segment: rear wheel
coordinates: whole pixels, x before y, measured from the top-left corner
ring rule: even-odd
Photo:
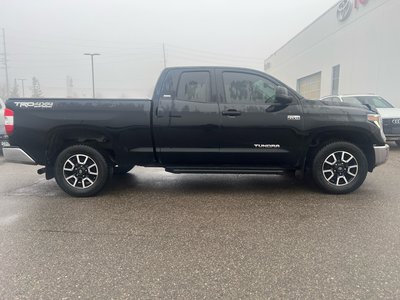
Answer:
[[[363,152],[356,145],[346,142],[333,142],[321,148],[317,153],[314,159],[312,169],[314,182],[326,192],[334,194],[343,194],[352,192],[361,186],[367,176],[368,170],[368,162]]]
[[[55,178],[58,185],[67,193],[72,196],[79,197],[87,197],[95,195],[103,189],[106,184],[109,177],[110,169],[105,158],[99,151],[92,147],[84,145],[75,145],[67,148],[60,153],[57,158],[55,164]]]
[[[400,148],[400,140],[396,140],[398,141],[395,141],[398,147],[399,146]]]

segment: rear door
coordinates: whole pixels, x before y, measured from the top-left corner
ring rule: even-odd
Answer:
[[[171,70],[167,75],[162,88],[160,100],[155,112],[154,125],[155,138],[159,159],[163,165],[172,166],[186,165],[184,166],[212,164],[218,161],[219,143],[218,137],[220,124],[220,119],[219,106],[216,99],[216,94],[215,75],[213,70],[205,68],[201,69],[197,68],[193,69],[183,69]]]
[[[291,168],[296,164],[303,145],[303,138],[301,131],[303,127],[302,113],[301,106],[295,97],[290,105],[277,105],[275,101],[275,91],[278,84],[272,78],[257,72],[218,69],[216,73],[219,92],[219,98],[223,101],[220,105],[221,113],[221,139],[220,148],[221,162],[225,164],[240,166],[267,167],[282,167]]]

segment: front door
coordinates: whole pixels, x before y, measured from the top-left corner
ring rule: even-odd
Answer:
[[[260,73],[248,71],[240,72],[220,69],[216,71],[219,93],[219,98],[223,100],[220,106],[221,112],[220,149],[221,162],[228,165],[256,167],[279,167],[292,168],[297,162],[303,139],[300,133],[303,126],[301,107],[295,97],[290,105],[279,105],[275,100],[275,91],[278,84],[274,79]]]

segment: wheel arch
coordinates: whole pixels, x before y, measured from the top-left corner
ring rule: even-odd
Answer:
[[[332,141],[321,148],[317,153],[312,163],[312,177],[315,184],[326,193],[333,194],[345,194],[350,193],[358,189],[364,182],[368,172],[368,161],[362,150],[355,143],[341,140],[342,141]]]
[[[306,155],[303,167],[305,169],[309,168],[315,156],[319,149],[330,143],[342,141],[351,143],[355,145],[360,148],[366,157],[368,162],[368,171],[372,172],[375,166],[375,158],[373,146],[374,142],[373,138],[369,132],[365,130],[344,129],[334,130],[327,130],[316,132],[310,136]]]
[[[53,171],[52,167],[58,155],[66,148],[76,144],[80,144],[90,146],[100,151],[110,163],[111,162],[115,161],[116,154],[114,146],[115,144],[112,136],[103,129],[93,126],[63,126],[54,129],[49,132],[47,137],[46,154],[46,178],[49,179],[54,177]]]

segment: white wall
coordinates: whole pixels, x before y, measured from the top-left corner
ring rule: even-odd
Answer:
[[[332,67],[341,64],[339,93],[345,94],[352,93],[375,93],[381,95],[400,108],[400,0],[369,0],[366,5],[361,5],[358,9],[354,8],[349,18],[343,22],[338,21],[336,14],[337,10],[336,5],[332,8],[302,32],[266,60],[265,63],[270,65],[266,72],[280,79],[296,89],[297,79],[321,71],[322,75],[321,96],[331,94],[332,74]]]

